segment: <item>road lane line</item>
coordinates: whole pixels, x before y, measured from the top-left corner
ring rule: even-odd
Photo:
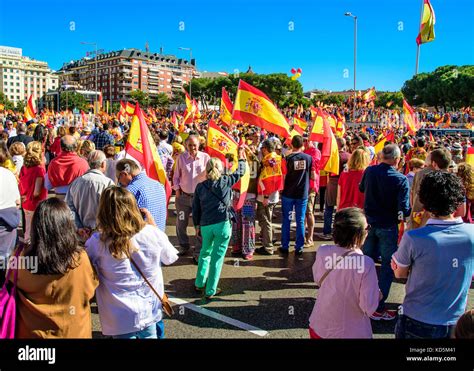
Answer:
[[[253,326],[237,320],[218,313],[214,312],[210,310],[193,304],[181,299],[168,296],[170,301],[178,305],[182,305],[187,308],[191,310],[201,314],[231,325],[239,328],[259,336],[263,337],[269,334],[268,332],[259,328]]]

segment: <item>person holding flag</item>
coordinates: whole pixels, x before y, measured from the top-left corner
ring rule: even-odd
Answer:
[[[262,240],[262,247],[256,250],[257,253],[264,255],[273,255],[273,234],[272,223],[273,211],[279,200],[279,193],[283,188],[283,179],[285,171],[284,164],[281,157],[275,153],[276,143],[274,140],[267,139],[262,142],[262,147],[261,151],[262,155],[261,170],[258,177],[257,215],[257,219],[260,227]]]
[[[237,170],[229,175],[224,175],[224,167],[220,159],[213,157],[206,164],[206,180],[198,184],[195,189],[192,206],[194,224],[196,229],[196,233],[202,237],[202,247],[200,251],[198,267],[195,283],[195,289],[203,293],[208,300],[221,293],[218,284],[225,256],[232,232],[229,210],[231,203],[232,186],[237,183],[246,171],[246,157],[244,148],[239,148],[239,162]]]

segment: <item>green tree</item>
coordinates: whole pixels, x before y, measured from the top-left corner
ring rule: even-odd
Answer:
[[[115,102],[113,103],[112,104],[112,113],[114,113],[114,114],[119,112],[121,108],[121,106],[119,102]]]
[[[17,102],[15,107],[16,111],[20,112],[24,112],[25,107],[26,105],[24,101],[19,101]]]
[[[166,108],[168,107],[170,103],[170,99],[166,93],[159,93],[158,95],[150,97],[150,105],[155,108]]]
[[[141,107],[148,107],[149,100],[148,99],[148,94],[138,89],[136,89],[130,93],[130,97],[132,101],[138,102]]]
[[[431,106],[453,109],[470,106],[474,105],[474,65],[459,66],[448,65],[439,67],[434,71],[430,73],[421,73],[406,81],[402,88],[402,93],[410,104],[416,105],[425,104]]]
[[[60,94],[60,106],[61,110],[67,110],[65,109],[73,110],[71,109],[85,110],[89,104],[86,99],[83,95],[73,91],[67,91]]]
[[[403,103],[403,94],[400,92],[385,92],[377,94],[377,97],[375,101],[375,106],[377,107],[390,108],[401,108]],[[386,105],[390,102],[393,102],[388,106]]]

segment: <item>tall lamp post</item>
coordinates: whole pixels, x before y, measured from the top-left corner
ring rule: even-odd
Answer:
[[[191,89],[192,83],[191,85],[193,76],[192,67],[191,69],[191,75],[189,85],[189,95],[191,100],[192,98],[192,87]],[[191,65],[192,55],[192,48],[183,47],[179,47],[179,50],[188,50],[190,53],[190,63]]]
[[[95,97],[94,108],[94,112],[95,114],[98,110],[97,104],[98,100],[97,94],[98,92],[98,47],[96,42],[81,42],[81,44],[86,45],[91,45],[95,46]]]
[[[351,12],[347,12],[343,15],[351,17],[354,19],[354,75],[354,80],[353,87],[354,91],[353,110],[353,122],[355,122],[356,101],[356,72],[357,52],[357,16],[353,15]]]

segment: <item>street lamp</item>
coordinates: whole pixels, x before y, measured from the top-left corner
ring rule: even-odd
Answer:
[[[191,75],[189,85],[189,92],[190,100],[192,97],[192,90],[191,85],[193,76],[192,67],[191,69]],[[192,48],[183,47],[179,47],[179,50],[188,50],[190,53],[190,63],[191,65],[192,55]]]
[[[97,43],[95,42],[81,42],[81,44],[86,45],[91,45],[95,46],[95,95],[94,112],[98,111],[97,104],[98,83],[98,56]]]
[[[353,15],[351,12],[347,12],[343,15],[351,17],[354,19],[354,80],[353,87],[354,91],[353,112],[353,122],[355,122],[355,117],[356,97],[356,71],[357,51],[357,16]]]

